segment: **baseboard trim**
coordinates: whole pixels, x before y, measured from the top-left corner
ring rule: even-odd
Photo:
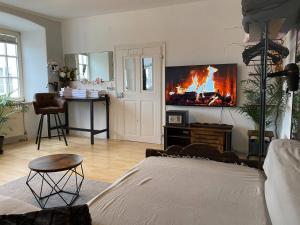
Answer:
[[[9,137],[5,138],[4,141],[4,145],[9,144],[17,143],[22,142],[28,141],[28,139],[27,135],[18,135],[20,136]]]

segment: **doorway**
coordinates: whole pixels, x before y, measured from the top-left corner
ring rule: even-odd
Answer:
[[[117,133],[118,139],[150,143],[161,144],[162,134],[162,78],[164,63],[164,52],[165,46],[161,43],[135,46],[119,46],[115,48],[116,73],[117,107]]]

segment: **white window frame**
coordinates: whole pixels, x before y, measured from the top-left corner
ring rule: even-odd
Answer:
[[[18,70],[19,88],[19,95],[21,95],[17,98],[12,98],[15,100],[20,101],[24,101],[24,91],[23,74],[23,64],[22,59],[21,42],[21,34],[19,33],[20,32],[3,29],[0,28],[0,33],[9,35],[14,36],[17,38],[17,58]],[[3,56],[7,57],[7,55],[0,55]]]

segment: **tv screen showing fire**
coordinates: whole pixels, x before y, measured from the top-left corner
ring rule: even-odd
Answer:
[[[217,65],[203,65],[189,66],[167,67],[166,70],[166,105],[194,106],[228,107],[236,106],[237,102],[237,64],[221,64]]]

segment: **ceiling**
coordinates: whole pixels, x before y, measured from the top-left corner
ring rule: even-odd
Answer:
[[[39,14],[56,18],[63,19],[67,19],[81,17],[85,17],[116,12],[128,11],[141,9],[152,8],[163,6],[185,3],[198,1],[202,1],[200,0],[84,0],[86,1],[80,0],[0,0],[0,3],[4,3],[8,5],[32,11]],[[207,0],[201,0],[206,2]]]
[[[0,27],[4,29],[11,30],[17,30],[21,32],[25,31],[40,30],[44,29],[44,28],[30,21],[13,15],[1,12],[0,13]]]

